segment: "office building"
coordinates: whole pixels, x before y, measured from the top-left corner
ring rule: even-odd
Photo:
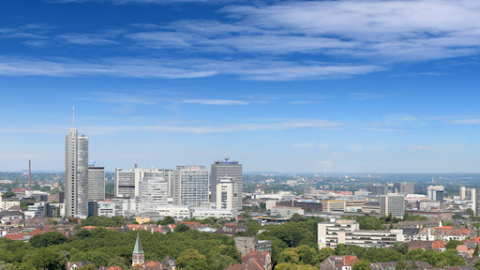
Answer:
[[[370,195],[383,195],[387,194],[388,190],[388,187],[384,185],[380,184],[375,184],[375,182],[372,186],[368,186],[367,189],[368,192],[370,192]]]
[[[106,200],[104,201],[98,201],[97,204],[97,214],[98,216],[102,216],[109,217],[110,218],[115,216],[115,203],[111,202],[113,201]]]
[[[233,194],[234,198],[237,202],[237,212],[242,210],[243,184],[243,166],[236,161],[230,161],[227,157],[224,161],[218,161],[214,162],[211,166],[211,194],[212,202],[216,203],[217,195],[217,185],[220,181],[220,179],[225,177],[229,177],[233,178]]]
[[[94,163],[88,166],[88,199],[91,200],[104,200],[105,198],[105,168],[96,166],[95,167]]]
[[[86,218],[88,215],[88,143],[89,140],[87,135],[78,135],[78,130],[73,127],[70,130],[69,135],[66,135],[65,142],[65,197],[66,217],[73,217]]]
[[[476,217],[480,216],[480,189],[473,189],[472,187],[471,192],[472,209]]]
[[[200,208],[196,208],[196,207],[190,209],[190,216],[191,218],[200,220],[208,218],[213,217],[217,219],[225,219],[229,220],[237,217],[237,213],[236,210],[230,209],[218,209]]]
[[[122,216],[126,218],[128,218],[132,216],[135,216],[137,213],[136,209],[137,205],[135,201],[135,198],[123,197],[113,197],[115,198],[111,198],[111,202],[113,203],[115,208],[114,212],[114,216]]]
[[[373,247],[379,247],[388,248],[393,246],[398,241],[403,241],[403,230],[359,230],[359,224],[354,220],[337,220],[335,221],[322,223],[318,223],[318,237],[317,241],[320,249],[325,248],[330,248],[335,249],[340,243],[348,246]]]
[[[235,197],[234,199],[233,193],[233,189],[234,181],[232,177],[223,177],[225,178],[220,178],[220,180],[218,184],[217,183],[217,188],[216,209],[233,209],[236,213],[238,208],[237,205],[237,201]]]
[[[429,200],[437,201],[442,202],[444,201],[444,187],[442,186],[429,186],[427,189],[427,195]]]
[[[180,220],[189,219],[191,218],[191,214],[190,209],[188,206],[161,206],[163,207],[158,207],[154,209],[154,212],[158,213],[161,217],[171,216],[172,217],[176,220]]]
[[[405,196],[403,195],[389,193],[388,195],[380,195],[379,202],[380,200],[380,215],[383,216],[389,216],[391,213],[392,217],[400,218],[403,218],[405,211]]]
[[[323,211],[326,212],[341,212],[343,213],[346,209],[346,201],[344,200],[324,200],[322,201],[323,207]]]
[[[173,188],[173,204],[179,206],[200,207],[209,206],[209,174],[205,167],[206,166],[177,166],[177,170],[174,171]]]
[[[414,194],[415,192],[415,187],[414,183],[410,182],[396,182],[398,183],[394,183],[394,193],[409,194]]]
[[[302,208],[298,207],[290,207],[276,206],[271,208],[271,216],[280,217],[286,218],[289,219],[295,214],[299,214],[299,215],[303,216],[305,212],[304,211]]]
[[[168,186],[168,197],[172,197],[171,193],[173,176],[173,171],[166,169],[147,169],[137,168],[137,164],[135,164],[135,168],[132,170],[124,170],[121,168],[115,168],[115,197],[128,197],[133,198],[139,196],[140,192],[140,183],[145,179],[162,179],[166,181]]]
[[[159,177],[151,177],[149,178],[144,178],[140,183],[139,195],[137,198],[138,207],[137,208],[139,212],[147,212],[159,206],[164,206],[168,204],[168,183],[163,178]]]
[[[465,200],[466,198],[466,189],[463,185],[461,188],[460,186],[459,195],[461,200]]]

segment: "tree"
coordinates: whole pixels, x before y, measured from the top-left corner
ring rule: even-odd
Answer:
[[[174,230],[177,233],[185,232],[190,230],[190,228],[186,225],[182,223],[178,225],[177,225]]]
[[[447,243],[446,248],[449,249],[455,249],[455,251],[458,245],[462,245],[465,244],[461,241],[455,240],[451,240]]]
[[[226,255],[222,255],[218,253],[214,254],[213,254],[207,262],[208,262],[208,269],[211,270],[224,270],[228,265],[238,263],[237,261],[236,261],[232,258]]]
[[[404,242],[396,242],[392,248],[390,248],[404,255],[406,255],[408,253],[409,245],[408,243]]]
[[[396,269],[407,269],[407,265],[408,266],[406,262],[403,260],[399,261],[398,261],[396,265]]]
[[[475,258],[479,257],[479,245],[477,244],[474,251],[473,256]]]
[[[47,247],[51,245],[59,245],[69,241],[68,240],[63,234],[56,232],[49,232],[42,234],[38,234],[32,237],[29,241],[32,246],[38,248],[42,248]]]
[[[324,261],[331,256],[334,255],[335,250],[330,248],[322,248],[317,256],[316,261],[318,262],[322,262]]]
[[[372,270],[371,266],[369,261],[365,260],[361,260],[357,262],[352,266],[352,269],[354,270]]]
[[[477,260],[474,265],[475,268],[480,270],[480,260]]]
[[[100,216],[91,216],[86,219],[82,221],[82,226],[86,226],[107,227],[121,227],[125,225],[124,217],[120,216],[116,216],[111,218]]]
[[[159,225],[164,225],[175,224],[175,220],[174,218],[170,216],[166,216],[166,217],[159,221],[158,222]]]
[[[314,270],[319,269],[310,265],[300,265],[288,263],[281,263],[275,266],[275,270]]]
[[[15,193],[11,191],[9,191],[5,192],[3,195],[2,193],[2,197],[8,198],[15,197],[16,197],[16,194]]]
[[[444,226],[454,226],[454,222],[450,220],[445,220],[447,221],[443,221],[442,224]]]
[[[474,211],[470,208],[468,208],[467,207],[466,212],[470,217],[474,217],[475,215]]]
[[[302,215],[301,215],[297,213],[293,214],[289,221],[292,222],[298,222],[305,221],[305,220]]]
[[[209,254],[211,256],[215,254],[219,254],[225,256],[227,256],[231,258],[236,262],[240,263],[242,258],[242,256],[235,246],[229,245],[220,245],[211,250]]]
[[[290,249],[287,249],[280,254],[280,258],[279,262],[282,263],[290,263],[297,264],[299,261],[299,255],[294,251]]]
[[[44,248],[39,250],[36,254],[32,255],[28,260],[35,268],[40,269],[49,270],[64,269],[66,266],[66,262],[63,256],[53,251],[48,248]]]
[[[94,270],[98,269],[92,264],[89,264],[84,266],[83,266],[78,269],[80,270]]]
[[[185,269],[186,270],[203,270],[208,268],[207,260],[205,256],[200,254],[198,250],[192,249],[188,249],[182,253],[177,259],[176,261],[178,269],[181,270]]]
[[[480,232],[479,230],[480,224],[480,223],[472,223],[472,226],[476,228],[476,236],[478,237]]]

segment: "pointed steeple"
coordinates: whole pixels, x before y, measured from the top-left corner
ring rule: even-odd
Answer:
[[[141,246],[141,242],[140,237],[138,232],[137,237],[134,249],[133,254],[144,254],[142,244]]]

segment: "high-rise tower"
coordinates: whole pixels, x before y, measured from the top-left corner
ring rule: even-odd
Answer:
[[[242,171],[243,169],[242,164],[239,164],[238,161],[231,161],[227,158],[225,158],[225,161],[218,161],[214,162],[211,166],[211,201],[216,203],[217,195],[217,185],[220,181],[220,179],[227,177],[231,177],[233,180],[233,199],[237,201],[236,205],[238,212],[242,210],[243,184],[243,175]]]
[[[97,166],[96,167],[94,163],[93,164],[89,164],[88,169],[88,199],[91,200],[104,200],[105,198],[105,168],[103,167]]]
[[[209,181],[209,176],[208,172],[204,166],[177,166],[177,168],[174,172],[173,187],[173,205],[196,207],[204,207],[205,205],[209,205],[208,195]]]
[[[86,218],[88,215],[88,136],[84,135],[78,135],[78,130],[74,128],[74,120],[69,135],[66,135],[65,144],[65,217],[73,217]]]

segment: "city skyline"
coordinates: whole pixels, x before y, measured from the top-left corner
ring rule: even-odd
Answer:
[[[457,172],[480,173],[477,162],[480,157],[480,113],[476,103],[480,94],[477,89],[480,41],[480,3],[467,0],[453,2],[437,0],[397,1],[315,1],[267,2],[261,5],[253,1],[108,1],[59,0],[55,1],[29,1],[28,8],[14,0],[6,3],[0,13],[2,48],[0,55],[0,80],[2,84],[0,139],[0,171],[26,170],[31,158],[33,171],[63,171],[65,151],[62,141],[71,124],[71,105],[77,106],[76,125],[80,134],[89,135],[89,155],[109,173],[118,168],[133,169],[134,162],[143,168],[172,168],[184,164],[208,165],[227,156],[242,163],[245,173],[257,171],[328,173],[445,173]]]

